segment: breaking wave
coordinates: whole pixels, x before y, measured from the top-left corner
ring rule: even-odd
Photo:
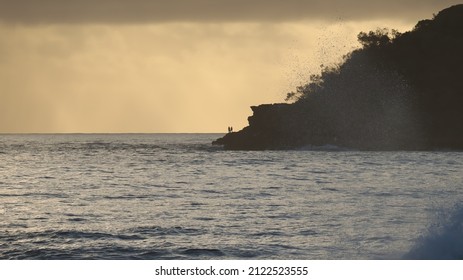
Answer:
[[[419,239],[411,250],[403,257],[406,259],[416,259],[439,260],[452,260],[463,259],[463,204],[459,204],[451,212],[441,214],[437,219],[437,221],[429,226],[427,234]]]

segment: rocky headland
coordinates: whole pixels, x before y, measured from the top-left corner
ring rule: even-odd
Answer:
[[[287,99],[293,103],[268,104],[251,107],[253,115],[248,118],[249,125],[240,131],[229,133],[212,144],[223,145],[225,149],[238,150],[293,149],[303,147],[331,145],[361,150],[410,150],[463,149],[463,5],[456,5],[441,11],[431,19],[419,21],[413,30],[405,33],[400,33],[394,30],[382,29],[359,34],[358,39],[362,47],[346,55],[341,64],[323,69],[320,75],[312,75],[309,83],[288,94]]]

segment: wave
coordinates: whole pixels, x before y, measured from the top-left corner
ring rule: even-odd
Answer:
[[[445,213],[438,218],[436,223],[434,223],[429,226],[427,234],[419,239],[409,252],[404,257],[404,259],[412,259],[416,260],[420,259],[431,260],[459,260],[463,259],[463,205],[458,205],[446,215]]]

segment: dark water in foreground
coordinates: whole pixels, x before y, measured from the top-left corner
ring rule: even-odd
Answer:
[[[221,135],[207,134],[148,134],[144,135],[0,135],[0,259],[208,259],[342,259],[463,258],[463,211],[459,206],[463,198],[463,152],[367,152],[345,151],[297,151],[229,152],[210,145],[211,141]]]

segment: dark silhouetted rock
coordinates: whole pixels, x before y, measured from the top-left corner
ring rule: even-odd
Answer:
[[[401,34],[394,30],[380,29],[367,33],[361,32],[358,37],[362,47],[346,55],[342,64],[335,67],[326,67],[320,75],[313,75],[309,83],[288,94],[288,98],[295,100],[293,104],[269,104],[252,107],[253,115],[248,118],[249,126],[238,132],[232,132],[213,142],[228,149],[260,150],[267,149],[291,149],[306,146],[334,145],[362,150],[410,150],[463,149],[463,5],[456,5],[442,11],[431,20],[420,21],[412,31]]]

